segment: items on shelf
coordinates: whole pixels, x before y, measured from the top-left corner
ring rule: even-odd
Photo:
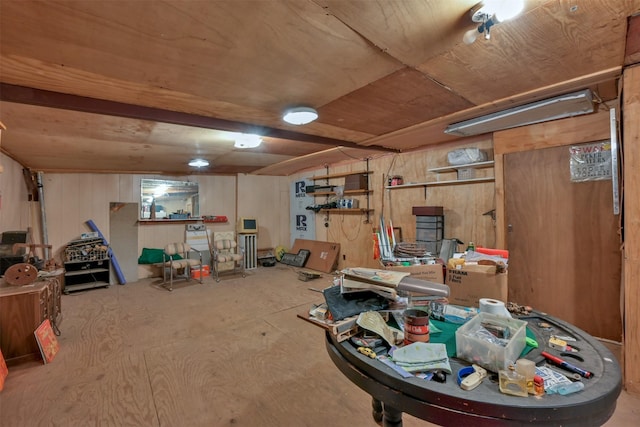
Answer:
[[[76,261],[87,261],[102,260],[108,258],[108,246],[104,245],[103,239],[98,237],[99,238],[91,238],[75,240],[68,243],[65,249],[65,258],[67,262]]]
[[[316,181],[322,180],[326,181],[325,185],[314,185],[306,187],[306,193],[316,197],[323,196],[327,197],[324,203],[308,206],[306,210],[312,210],[317,213],[320,212],[331,213],[335,212],[344,213],[362,213],[367,215],[367,223],[369,220],[369,214],[373,211],[370,207],[370,194],[374,191],[369,188],[370,182],[369,175],[373,172],[368,169],[368,160],[367,163],[367,170],[314,176],[309,179]],[[343,178],[343,185],[334,185],[328,181]],[[361,200],[344,196],[359,195],[363,196]],[[362,205],[366,202],[366,206]]]
[[[393,175],[395,176],[389,176],[387,181],[387,185],[390,186],[395,186],[402,185],[404,184],[404,180],[402,176],[398,175]]]
[[[105,245],[103,238],[88,238],[70,241],[65,249],[65,260],[64,264],[65,272],[65,282],[64,293],[67,294],[74,291],[88,289],[110,286],[110,269],[109,246]]]
[[[202,218],[203,222],[208,223],[224,223],[228,222],[228,220],[227,216],[219,215],[203,215]]]
[[[406,182],[404,179],[402,184],[390,185],[386,185],[384,189],[391,190],[395,190],[420,187],[424,187],[426,199],[426,188],[433,186],[443,186],[492,182],[496,180],[494,176],[481,176],[477,177],[475,171],[478,169],[493,168],[494,164],[494,160],[487,160],[474,163],[438,167],[427,169],[427,172],[434,173],[438,176],[435,180],[423,182]],[[456,179],[441,179],[441,174],[451,173],[449,172],[457,172]]]
[[[487,161],[488,157],[487,152],[478,148],[472,147],[463,148],[454,150],[447,153],[447,160],[449,165],[456,166]]]

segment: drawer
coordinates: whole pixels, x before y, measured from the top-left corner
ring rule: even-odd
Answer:
[[[440,216],[416,216],[416,224],[434,225],[438,225],[442,226],[444,223],[444,217]]]

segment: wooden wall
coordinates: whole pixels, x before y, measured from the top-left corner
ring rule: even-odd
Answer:
[[[640,115],[640,66],[626,68],[624,73],[623,88],[623,101],[624,113],[623,117],[624,171],[624,227],[625,237],[623,270],[624,274],[624,289],[625,293],[624,312],[625,335],[624,339],[625,355],[624,359],[625,387],[631,393],[640,394],[640,316],[640,257],[640,175],[637,170],[640,163],[640,123],[638,119]]]
[[[236,177],[238,183],[237,206],[239,217],[257,217],[259,228],[257,238],[258,248],[274,248],[279,245],[287,245],[290,239],[289,218],[290,206],[289,191],[289,177],[275,177],[240,174]]]
[[[373,192],[370,196],[370,204],[373,211],[367,224],[365,214],[316,213],[316,240],[341,243],[340,268],[347,266],[379,267],[379,262],[373,259],[372,232],[378,225],[382,213],[386,222],[391,220],[394,227],[401,227],[404,241],[416,241],[416,218],[412,214],[412,206],[443,206],[445,218],[445,238],[460,238],[464,243],[472,241],[481,246],[495,247],[495,233],[493,219],[482,214],[495,208],[494,182],[460,185],[428,187],[426,195],[423,187],[388,190],[384,188],[386,178],[390,175],[402,175],[405,183],[435,181],[439,177],[426,169],[447,166],[447,153],[452,150],[465,147],[478,147],[492,153],[492,140],[476,138],[462,142],[439,145],[425,150],[397,154],[385,155],[369,160],[370,181]],[[329,167],[329,174],[366,170],[367,164],[364,160]],[[327,173],[326,168],[297,174],[293,179],[316,177]],[[477,169],[477,176],[492,176],[493,169]],[[441,175],[440,180],[457,178],[454,172]],[[364,196],[354,196],[360,200],[360,208],[367,204]],[[329,180],[331,184],[342,185],[343,178]],[[315,204],[326,203],[326,197],[316,197]],[[326,181],[318,181],[319,186]]]
[[[142,178],[156,178],[198,181],[200,194],[200,214],[205,215],[224,215],[228,217],[228,223],[210,223],[206,225],[213,231],[234,231],[237,216],[255,216],[259,218],[260,227],[258,239],[259,247],[273,247],[289,240],[288,205],[288,179],[283,177],[255,176],[187,176],[175,177],[120,174],[43,174],[44,200],[48,233],[48,241],[53,247],[53,255],[60,263],[66,242],[80,237],[81,233],[90,231],[84,222],[92,219],[108,240],[109,236],[109,206],[111,202],[139,203],[140,193],[140,182]],[[28,193],[22,174],[22,167],[10,158],[0,155],[0,161],[4,167],[4,173],[0,174],[0,194],[1,198],[0,213],[0,231],[11,230],[22,230],[32,226],[34,243],[42,243],[39,202],[28,202]],[[184,224],[163,223],[139,226],[138,255],[144,247],[160,248],[171,242],[184,240],[185,228]],[[140,278],[148,275],[141,269]]]
[[[37,209],[33,210],[31,205],[35,204],[28,202],[28,194],[25,182],[23,178],[22,169],[21,165],[0,152],[0,164],[4,168],[0,175],[0,232],[15,230],[26,230],[30,225],[33,212],[37,214]]]

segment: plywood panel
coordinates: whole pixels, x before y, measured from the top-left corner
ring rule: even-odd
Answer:
[[[546,86],[550,83],[564,81],[600,71],[620,62],[624,54],[624,43],[616,43],[615,40],[624,40],[626,36],[626,16],[624,9],[632,9],[621,2],[583,2],[572,12],[565,2],[549,1],[516,19],[501,23],[491,29],[491,43],[483,43],[481,39],[470,45],[460,44],[457,52],[440,55],[420,65],[419,69],[449,87],[455,87],[457,92],[476,105]],[[594,25],[605,25],[608,31],[598,35],[585,23],[588,16],[594,19]],[[549,52],[562,52],[562,55],[549,55]]]
[[[493,134],[496,162],[495,169],[500,181],[506,181],[510,178],[504,174],[502,158],[505,154],[560,146],[607,139],[610,137],[609,124],[609,113],[603,109],[597,113],[567,119],[559,120],[496,132]],[[497,201],[496,206],[497,221],[496,234],[496,240],[499,247],[508,249],[506,231],[504,187],[499,185],[496,194]],[[618,101],[612,101],[611,105],[616,105]]]
[[[244,190],[238,194],[237,202],[238,210],[238,217],[254,217],[258,219],[259,230],[257,236],[258,248],[273,248],[279,245],[289,243],[289,179],[285,177],[256,176],[242,174],[238,176],[238,187]]]
[[[624,154],[625,166],[623,170],[624,184],[624,213],[625,249],[624,278],[625,300],[624,304],[625,334],[625,358],[624,363],[625,385],[630,392],[640,394],[640,315],[640,296],[638,292],[640,285],[640,213],[640,175],[638,171],[640,164],[640,123],[638,119],[640,115],[640,67],[636,66],[626,69],[624,77],[624,106],[623,122]]]
[[[319,109],[319,113],[324,123],[342,127],[346,127],[375,135],[381,135],[405,128],[462,110],[474,106],[469,101],[445,88],[440,83],[427,78],[424,74],[407,67],[353,92],[347,97],[343,97],[329,103]]]
[[[4,169],[0,175],[0,231],[15,230],[24,230],[30,225],[29,220],[30,216],[29,211],[29,205],[27,201],[28,195],[22,173],[22,166],[12,159],[0,152],[0,164]]]
[[[618,237],[618,217],[612,214],[611,180],[571,183],[569,169],[569,147],[556,147],[548,149],[509,154],[505,159],[505,177],[506,217],[509,225],[508,244],[510,252],[509,267],[509,300],[557,316],[585,330],[592,335],[620,342],[622,335],[620,308],[620,243]]]
[[[608,126],[609,114],[608,109],[602,108],[595,113],[577,117],[553,121],[496,132],[494,136],[496,153],[502,154],[568,145],[580,141],[584,142],[608,139],[610,135]],[[615,106],[618,102],[614,101],[610,104]]]
[[[310,269],[328,273],[332,273],[335,269],[340,251],[340,244],[333,242],[325,242],[314,240],[300,239],[296,239],[293,247],[289,252],[296,255],[301,250],[308,250],[310,253],[309,257],[306,262],[304,267]]]
[[[37,56],[43,63],[58,64],[63,57],[66,69],[83,70],[126,82],[134,82],[142,104],[160,106],[152,93],[140,89],[160,87],[220,100],[213,115],[228,115],[235,105],[279,111],[299,93],[307,93],[307,103],[321,105],[389,73],[402,66],[381,52],[314,2],[296,2],[178,2],[157,4],[151,20],[146,4],[129,3],[125,14],[117,4],[84,3],[47,5],[46,10],[36,3],[26,3],[20,8],[4,7],[4,15],[15,15],[15,20],[32,29],[29,43],[19,37],[20,31],[3,31],[4,55]],[[116,89],[122,85],[107,87],[97,82],[89,89],[96,98],[127,100],[129,93]],[[7,78],[16,81],[22,78],[19,67],[7,72]],[[293,82],[287,78],[292,68],[305,77]],[[291,52],[287,61],[278,61],[279,52]],[[173,109],[182,110],[187,106],[174,99]],[[148,72],[152,66],[164,70],[162,75]],[[65,75],[64,70],[49,69],[54,75]],[[80,18],[86,25],[76,26],[71,23]],[[263,46],[256,56],[256,40]],[[47,43],[54,43],[58,47],[54,53]],[[323,81],[331,84],[315,86],[315,82]],[[4,20],[2,25],[9,28],[11,21]],[[330,39],[333,49],[325,49]],[[223,56],[225,65],[221,68],[219,61]],[[255,96],[266,91],[272,95]]]

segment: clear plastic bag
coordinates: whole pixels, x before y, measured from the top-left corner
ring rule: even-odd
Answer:
[[[447,157],[449,164],[454,166],[487,161],[488,157],[486,152],[477,148],[463,148],[448,152]]]

